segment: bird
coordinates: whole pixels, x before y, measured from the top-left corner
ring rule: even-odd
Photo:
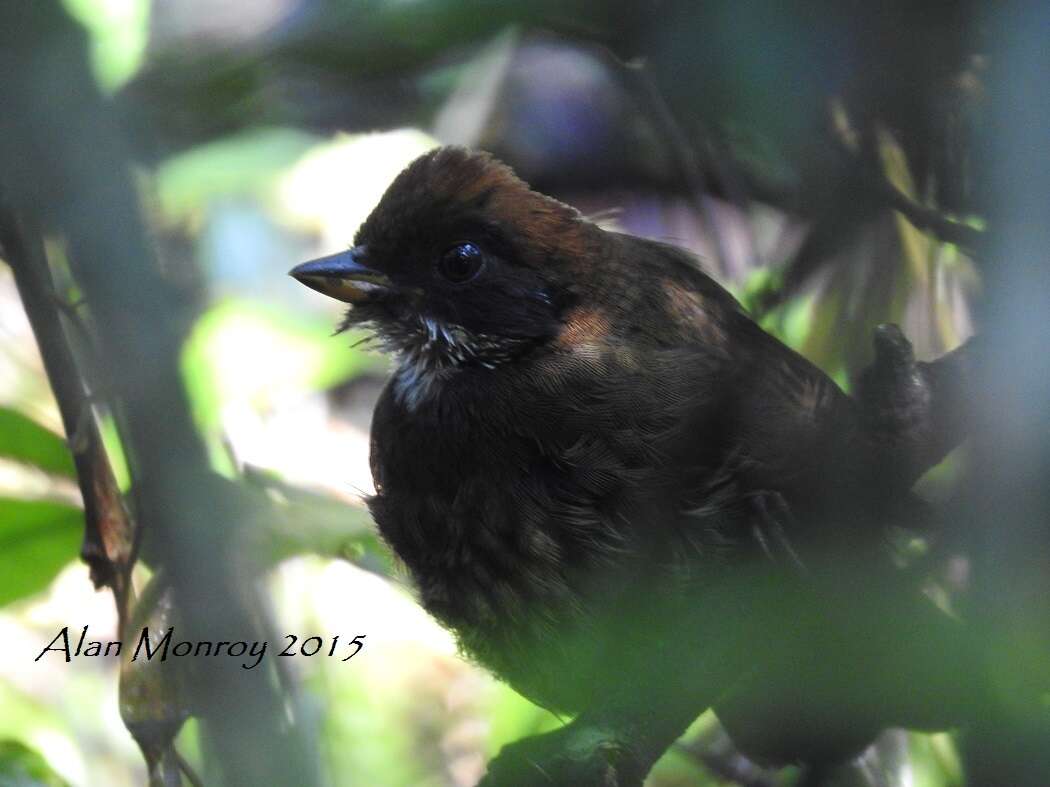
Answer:
[[[602,228],[565,203],[531,189],[509,167],[484,152],[442,146],[417,158],[395,178],[345,251],[296,266],[290,273],[298,282],[349,305],[339,330],[359,329],[394,360],[394,370],[374,409],[370,454],[375,492],[367,501],[378,530],[410,575],[424,609],[456,635],[462,652],[539,705],[570,717],[619,724],[619,748],[559,783],[630,784],[699,712],[723,701],[727,721],[762,702],[769,686],[750,692],[748,680],[767,672],[790,682],[792,673],[774,653],[769,625],[791,633],[825,625],[795,611],[824,565],[837,565],[834,583],[880,558],[880,521],[896,472],[884,470],[886,451],[873,445],[863,407],[816,366],[758,326],[736,299],[680,247]],[[843,735],[836,718],[812,730],[816,743],[796,742],[782,724],[726,725],[759,759],[847,758],[877,733],[881,718]],[[524,747],[500,784],[556,783],[544,762],[567,738]],[[653,706],[675,706],[666,725]],[[630,778],[623,757],[639,760]],[[650,736],[655,752],[642,753]]]

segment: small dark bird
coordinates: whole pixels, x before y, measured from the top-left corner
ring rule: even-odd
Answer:
[[[881,560],[878,516],[886,509],[886,484],[871,484],[886,456],[871,448],[860,407],[815,366],[759,328],[726,290],[702,272],[693,256],[674,246],[602,229],[559,201],[535,192],[494,158],[458,148],[441,148],[419,158],[395,179],[347,251],[298,266],[290,273],[305,285],[351,304],[341,328],[365,328],[398,364],[374,411],[370,460],[377,493],[368,502],[380,532],[410,572],[426,609],[456,634],[464,652],[542,706],[591,721],[611,738],[591,747],[585,734],[526,745],[498,783],[629,783],[636,780],[697,714],[716,704],[747,751],[769,759],[831,759],[853,755],[884,725],[880,716],[847,733],[834,712],[824,724],[802,698],[777,694],[778,708],[760,708],[769,688],[751,691],[748,683],[766,672],[791,683],[802,630],[822,629],[824,620],[793,612],[807,597],[826,555],[852,554],[855,562],[835,560],[840,576]],[[565,746],[583,749],[570,779],[551,765]],[[766,719],[752,731],[745,716],[757,706]],[[827,677],[807,663],[799,669],[816,682]]]

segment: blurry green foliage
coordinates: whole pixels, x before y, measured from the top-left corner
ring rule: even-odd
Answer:
[[[955,744],[948,733],[926,734],[912,732],[909,736],[909,763],[912,770],[915,787],[961,787],[965,782],[962,766]]]
[[[300,314],[288,313],[276,306],[243,299],[230,299],[216,305],[199,318],[184,348],[183,369],[197,418],[206,428],[213,429],[220,424],[223,406],[247,403],[257,410],[264,410],[275,397],[327,388],[357,373],[372,362],[366,354],[348,349],[345,342],[332,341],[330,321],[320,318],[312,322]]]
[[[421,718],[413,719],[412,703],[395,696],[383,696],[363,681],[355,679],[333,681],[314,687],[318,695],[325,697],[333,711],[325,715],[322,735],[331,772],[338,774],[353,774],[353,783],[427,787],[441,784],[440,775],[427,772],[429,763],[422,762],[415,744]],[[343,745],[350,741],[367,742],[367,745]]]
[[[533,704],[504,684],[498,684],[496,695],[488,720],[491,726],[491,733],[488,740],[489,755],[494,756],[503,745],[519,739],[524,736],[538,734],[561,727],[563,721],[550,712]]]
[[[83,527],[83,512],[76,507],[49,501],[0,498],[0,552],[3,556],[4,569],[0,574],[0,606],[45,589],[61,568],[77,554]]]
[[[758,315],[758,320],[763,329],[772,333],[794,349],[799,350],[806,342],[808,336],[813,329],[813,313],[815,298],[810,293],[787,300],[775,308],[764,312],[758,307],[771,293],[779,289],[783,283],[781,270],[771,267],[760,267],[752,271],[741,288],[731,288],[734,294],[745,308],[754,315]]]
[[[120,87],[134,75],[144,59],[149,33],[150,0],[63,0],[67,10],[86,27],[91,37],[91,53],[96,76],[103,89],[113,91]]]
[[[8,408],[0,407],[0,456],[34,466],[49,473],[72,478],[76,478],[76,472],[68,446],[63,438],[40,425],[23,414]]]
[[[185,222],[205,210],[211,201],[219,197],[242,194],[265,198],[278,179],[287,169],[319,142],[319,138],[304,132],[288,129],[272,128],[251,130],[199,146],[169,159],[157,169],[155,181],[161,212],[168,221]]]
[[[64,787],[67,783],[52,771],[42,756],[18,741],[0,740],[0,784],[4,787]]]
[[[83,526],[83,512],[75,507],[50,501],[0,498],[0,552],[3,568],[0,572],[0,606],[43,590],[63,566],[76,556]],[[8,408],[0,408],[0,456],[66,478],[76,478],[76,473],[70,451],[64,439],[21,413]]]

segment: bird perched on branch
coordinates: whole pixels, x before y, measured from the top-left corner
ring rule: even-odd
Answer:
[[[676,247],[602,229],[565,204],[531,190],[510,169],[485,154],[444,147],[420,157],[395,179],[347,251],[298,266],[290,273],[305,285],[351,304],[342,328],[363,328],[398,362],[375,410],[371,457],[376,493],[368,502],[381,534],[409,570],[425,608],[456,634],[463,650],[537,703],[578,717],[564,732],[521,745],[500,758],[489,779],[501,783],[627,784],[638,781],[667,745],[706,707],[728,701],[725,716],[755,704],[766,691],[747,692],[747,680],[769,668],[771,625],[793,632],[824,625],[808,614],[814,568],[843,548],[865,566],[879,543],[877,520],[888,504],[884,451],[871,450],[858,405],[812,364],[760,329],[727,291],[702,272],[694,257]],[[851,734],[814,724],[812,744],[741,733],[758,754],[788,758],[848,756],[878,730],[881,718]]]

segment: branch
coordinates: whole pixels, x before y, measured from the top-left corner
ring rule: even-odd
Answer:
[[[97,331],[101,371],[115,396],[114,407],[134,484],[137,520],[144,526],[143,552],[169,576],[188,640],[265,640],[254,584],[244,580],[234,553],[245,514],[226,486],[213,481],[206,449],[196,430],[179,372],[180,335],[174,305],[179,300],[157,266],[141,217],[138,197],[129,169],[129,155],[118,118],[93,81],[84,30],[66,15],[60,3],[54,1],[0,6],[0,125],[0,177],[16,210],[66,238],[72,273],[84,296]],[[274,673],[206,659],[186,689],[188,706],[204,719],[205,751],[213,754],[226,784],[313,784],[319,780],[311,739],[294,725],[296,705],[277,691]]]
[[[0,204],[0,246],[13,271],[17,288],[39,348],[46,372],[56,399],[73,457],[85,512],[85,532],[80,556],[90,567],[92,579],[96,587],[109,586],[113,591],[122,628],[127,614],[127,596],[134,549],[134,530],[115,480],[90,403],[60,319],[58,297],[54,290],[41,238]]]
[[[984,232],[970,225],[953,220],[936,210],[916,203],[902,192],[883,175],[879,175],[872,182],[873,189],[889,206],[903,215],[919,230],[930,232],[943,241],[953,243],[971,252],[981,249],[984,239]]]
[[[840,153],[856,161],[860,184],[874,199],[906,217],[917,229],[935,234],[941,241],[953,243],[972,253],[982,248],[985,238],[984,232],[970,225],[950,219],[939,211],[917,203],[897,187],[887,176],[883,168],[878,164],[875,150],[874,133],[865,129],[863,145],[858,145],[857,139],[851,139],[849,130],[834,122],[830,136],[838,143]]]
[[[878,327],[874,335],[875,360],[858,378],[855,397],[861,408],[860,416],[868,439],[874,447],[878,474],[889,486],[887,494],[906,492],[929,469],[941,461],[968,436],[976,409],[974,398],[974,362],[977,340],[972,339],[957,349],[932,362],[916,362],[911,344],[896,325],[887,324]]]

